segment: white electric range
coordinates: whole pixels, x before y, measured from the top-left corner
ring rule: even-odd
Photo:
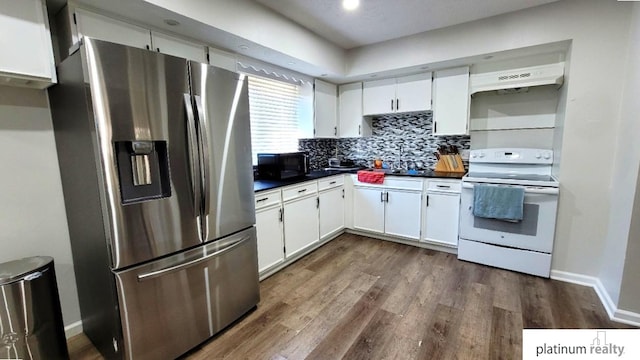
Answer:
[[[559,188],[559,181],[551,175],[554,153],[550,150],[513,148],[471,150],[469,158],[469,172],[462,179],[458,257],[460,259],[549,278],[554,239]],[[515,186],[524,188],[523,220],[515,222],[473,216],[474,188],[476,184],[484,184],[500,186]]]

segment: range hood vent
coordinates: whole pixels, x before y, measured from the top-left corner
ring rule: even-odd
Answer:
[[[564,62],[554,64],[494,72],[477,74],[470,75],[470,95],[480,92],[495,91],[497,90],[506,93],[517,92],[518,89],[535,86],[554,85],[558,88],[563,84]]]

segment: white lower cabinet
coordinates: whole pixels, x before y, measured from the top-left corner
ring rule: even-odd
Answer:
[[[319,192],[319,217],[320,239],[323,240],[336,233],[344,229],[345,225],[344,212],[345,207],[344,192],[344,186],[340,186]]]
[[[422,193],[418,191],[407,191],[391,189],[387,189],[380,187],[372,188],[355,186],[353,193],[354,204],[353,211],[353,227],[357,229],[418,240],[420,239],[421,219],[421,211]]]
[[[256,223],[258,258],[258,268],[261,273],[283,262],[285,258],[284,249],[284,244],[281,190],[278,190],[255,193]]]
[[[421,219],[421,212],[422,192],[416,192],[393,190],[387,190],[385,196],[385,214],[384,227],[385,233],[389,235],[398,236],[418,240],[420,239]]]
[[[356,186],[353,190],[353,227],[356,229],[381,233],[384,233],[385,216],[384,197],[384,190],[380,188],[376,188],[360,187]]]
[[[288,258],[296,255],[315,244],[319,242],[319,199],[317,193],[317,182],[309,182],[302,185],[288,188],[283,191],[284,204],[283,208],[284,222],[285,257]]]
[[[422,241],[436,243],[447,246],[453,247],[457,247],[458,243],[459,210],[460,204],[460,181],[430,181],[428,185],[425,200],[425,207],[424,228]]]
[[[284,261],[285,256],[284,249],[283,227],[282,216],[282,207],[279,205],[259,210],[256,211],[256,223],[258,251],[258,263],[259,271],[262,272]]]

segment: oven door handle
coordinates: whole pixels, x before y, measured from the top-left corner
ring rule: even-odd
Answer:
[[[525,190],[525,193],[530,194],[540,194],[557,195],[559,194],[559,190],[558,188],[548,187],[550,188],[542,187],[531,187],[523,186]],[[463,182],[461,187],[468,189],[473,189],[474,185],[472,184]],[[497,184],[492,184],[495,185]]]

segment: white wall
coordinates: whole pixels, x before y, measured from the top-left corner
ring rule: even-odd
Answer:
[[[628,56],[626,58],[625,74],[626,78],[621,87],[623,91],[619,114],[621,119],[617,137],[610,147],[610,152],[615,151],[615,162],[611,177],[611,209],[608,215],[607,245],[603,253],[603,262],[599,276],[612,301],[622,309],[633,310],[640,313],[640,283],[637,278],[640,273],[640,220],[640,199],[638,199],[638,172],[640,161],[640,143],[637,138],[640,133],[640,104],[638,100],[640,96],[640,19],[640,3],[633,6]]]
[[[600,270],[607,236],[612,165],[610,153],[606,147],[615,143],[619,119],[620,85],[625,76],[624,72],[631,4],[626,2],[592,0],[584,1],[567,0],[499,16],[348,51],[347,75],[353,76],[477,55],[562,41],[571,40],[571,63],[569,68],[563,136],[559,208],[552,269],[592,276],[597,276]]]
[[[61,182],[51,118],[46,92],[41,90],[14,88],[0,86],[0,169],[0,259],[0,263],[31,256],[44,255],[53,257],[54,261],[64,321],[68,325],[80,320],[78,300]]]
[[[344,59],[345,53],[343,49],[335,45],[256,2],[251,0],[223,0],[213,2],[209,0],[145,0],[145,2],[196,20],[213,27],[227,32],[308,63],[326,69],[328,73],[340,74],[344,73]]]

